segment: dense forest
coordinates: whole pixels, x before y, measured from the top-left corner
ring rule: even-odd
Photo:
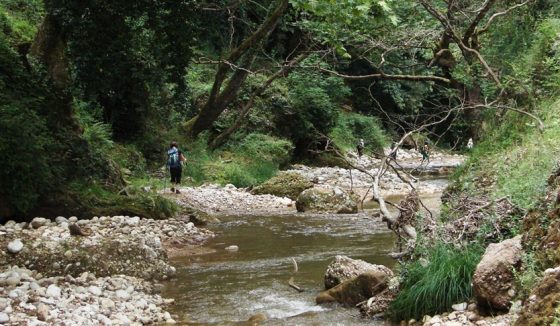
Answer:
[[[173,140],[184,153],[183,184],[193,187],[211,183],[255,190],[294,164],[366,171],[351,159],[361,138],[366,154],[389,165],[389,148],[417,152],[425,144],[440,152],[466,154],[469,158],[452,174],[437,227],[426,227],[426,216],[412,222],[399,220],[387,211],[380,183],[382,174],[372,176],[372,193],[386,222],[408,249],[401,252],[401,286],[385,316],[397,322],[443,312],[472,297],[472,274],[488,244],[523,235],[522,267],[515,272],[516,299],[525,300],[541,279],[542,271],[558,264],[558,248],[549,246],[558,236],[545,230],[556,225],[558,199],[556,195],[560,142],[560,6],[557,0],[214,0],[138,1],[0,0],[0,221],[29,222],[35,217],[77,216],[82,219],[100,216],[128,215],[159,220],[192,213],[160,190],[169,187],[167,149]],[[522,312],[517,324],[559,324],[558,290],[551,307]],[[474,149],[467,148],[468,139],[474,140]],[[423,266],[424,258],[437,264]]]

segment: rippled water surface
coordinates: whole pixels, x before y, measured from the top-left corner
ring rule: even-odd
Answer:
[[[176,302],[170,309],[179,323],[185,325],[247,325],[246,321],[253,315],[261,313],[267,316],[266,325],[382,325],[381,321],[362,320],[357,309],[333,306],[327,307],[315,305],[314,298],[324,288],[323,277],[327,266],[335,255],[342,255],[392,267],[395,262],[386,255],[394,250],[395,237],[384,224],[370,217],[369,210],[366,214],[352,215],[308,215],[300,214],[266,217],[221,217],[222,224],[208,227],[218,235],[206,245],[215,251],[202,255],[193,255],[175,258],[173,263],[178,269],[178,277],[167,283],[163,293],[165,297],[175,298]],[[439,195],[423,196],[429,207],[438,209],[439,205]],[[288,286],[289,277],[294,277],[294,282],[306,291],[300,293]],[[239,252],[229,252],[223,248],[231,245],[239,245]],[[291,257],[298,262],[299,271],[295,274]],[[375,209],[372,204],[368,208]]]

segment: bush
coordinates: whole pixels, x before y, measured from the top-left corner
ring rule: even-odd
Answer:
[[[480,260],[483,251],[481,247],[474,245],[460,249],[441,243],[427,251],[426,257],[428,266],[423,266],[421,259],[405,264],[402,268],[402,279],[400,292],[389,308],[388,315],[395,321],[414,319],[420,320],[424,315],[432,315],[448,311],[453,304],[466,301],[472,296],[471,280],[476,266]]]
[[[335,126],[330,135],[336,145],[346,150],[354,150],[359,139],[364,139],[366,149],[376,152],[382,152],[383,147],[387,144],[387,138],[383,131],[380,122],[375,118],[354,113],[340,114]]]

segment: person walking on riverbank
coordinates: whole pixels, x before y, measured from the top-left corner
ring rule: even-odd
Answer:
[[[185,160],[185,157],[181,150],[180,151],[177,145],[177,142],[173,141],[170,146],[167,152],[168,157],[167,162],[167,166],[168,166],[171,178],[171,191],[178,194],[180,193],[178,187],[181,181],[182,169],[182,165]]]
[[[389,156],[392,160],[396,161],[397,157],[397,152],[398,150],[396,141],[391,144],[391,150]]]
[[[426,141],[425,139],[424,144],[421,149],[420,152],[422,155],[422,160],[421,164],[423,164],[426,160],[428,165],[430,161],[429,156],[429,150],[430,152],[429,144],[427,140]]]
[[[472,137],[471,139],[470,137],[467,144],[467,148],[469,151],[472,150],[472,149],[474,145]]]
[[[364,140],[363,139],[359,139],[359,141],[357,145],[358,156],[361,157],[363,153],[363,150],[365,146],[364,144]]]

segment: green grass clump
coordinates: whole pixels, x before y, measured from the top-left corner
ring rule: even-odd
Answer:
[[[345,150],[355,150],[357,144],[359,139],[364,139],[366,150],[378,152],[388,143],[387,137],[384,133],[380,123],[376,118],[355,113],[344,113],[339,115],[335,126],[331,132],[330,135],[336,145]]]
[[[276,175],[279,169],[289,163],[293,146],[289,141],[271,136],[255,133],[248,135],[241,141],[222,150],[214,152],[209,151],[206,146],[206,140],[203,136],[197,141],[187,146],[186,154],[187,160],[183,171],[185,176],[190,178],[194,184],[200,184],[204,182],[211,182],[223,185],[232,184],[238,187],[245,187],[257,185]]]
[[[482,255],[481,247],[474,245],[459,249],[440,243],[427,251],[426,257],[428,264],[425,268],[420,260],[405,264],[403,268],[401,287],[401,291],[391,305],[387,314],[394,321],[407,320],[413,318],[420,319],[425,315],[432,315],[448,311],[452,305],[468,300],[472,294],[471,282],[473,273]]]

